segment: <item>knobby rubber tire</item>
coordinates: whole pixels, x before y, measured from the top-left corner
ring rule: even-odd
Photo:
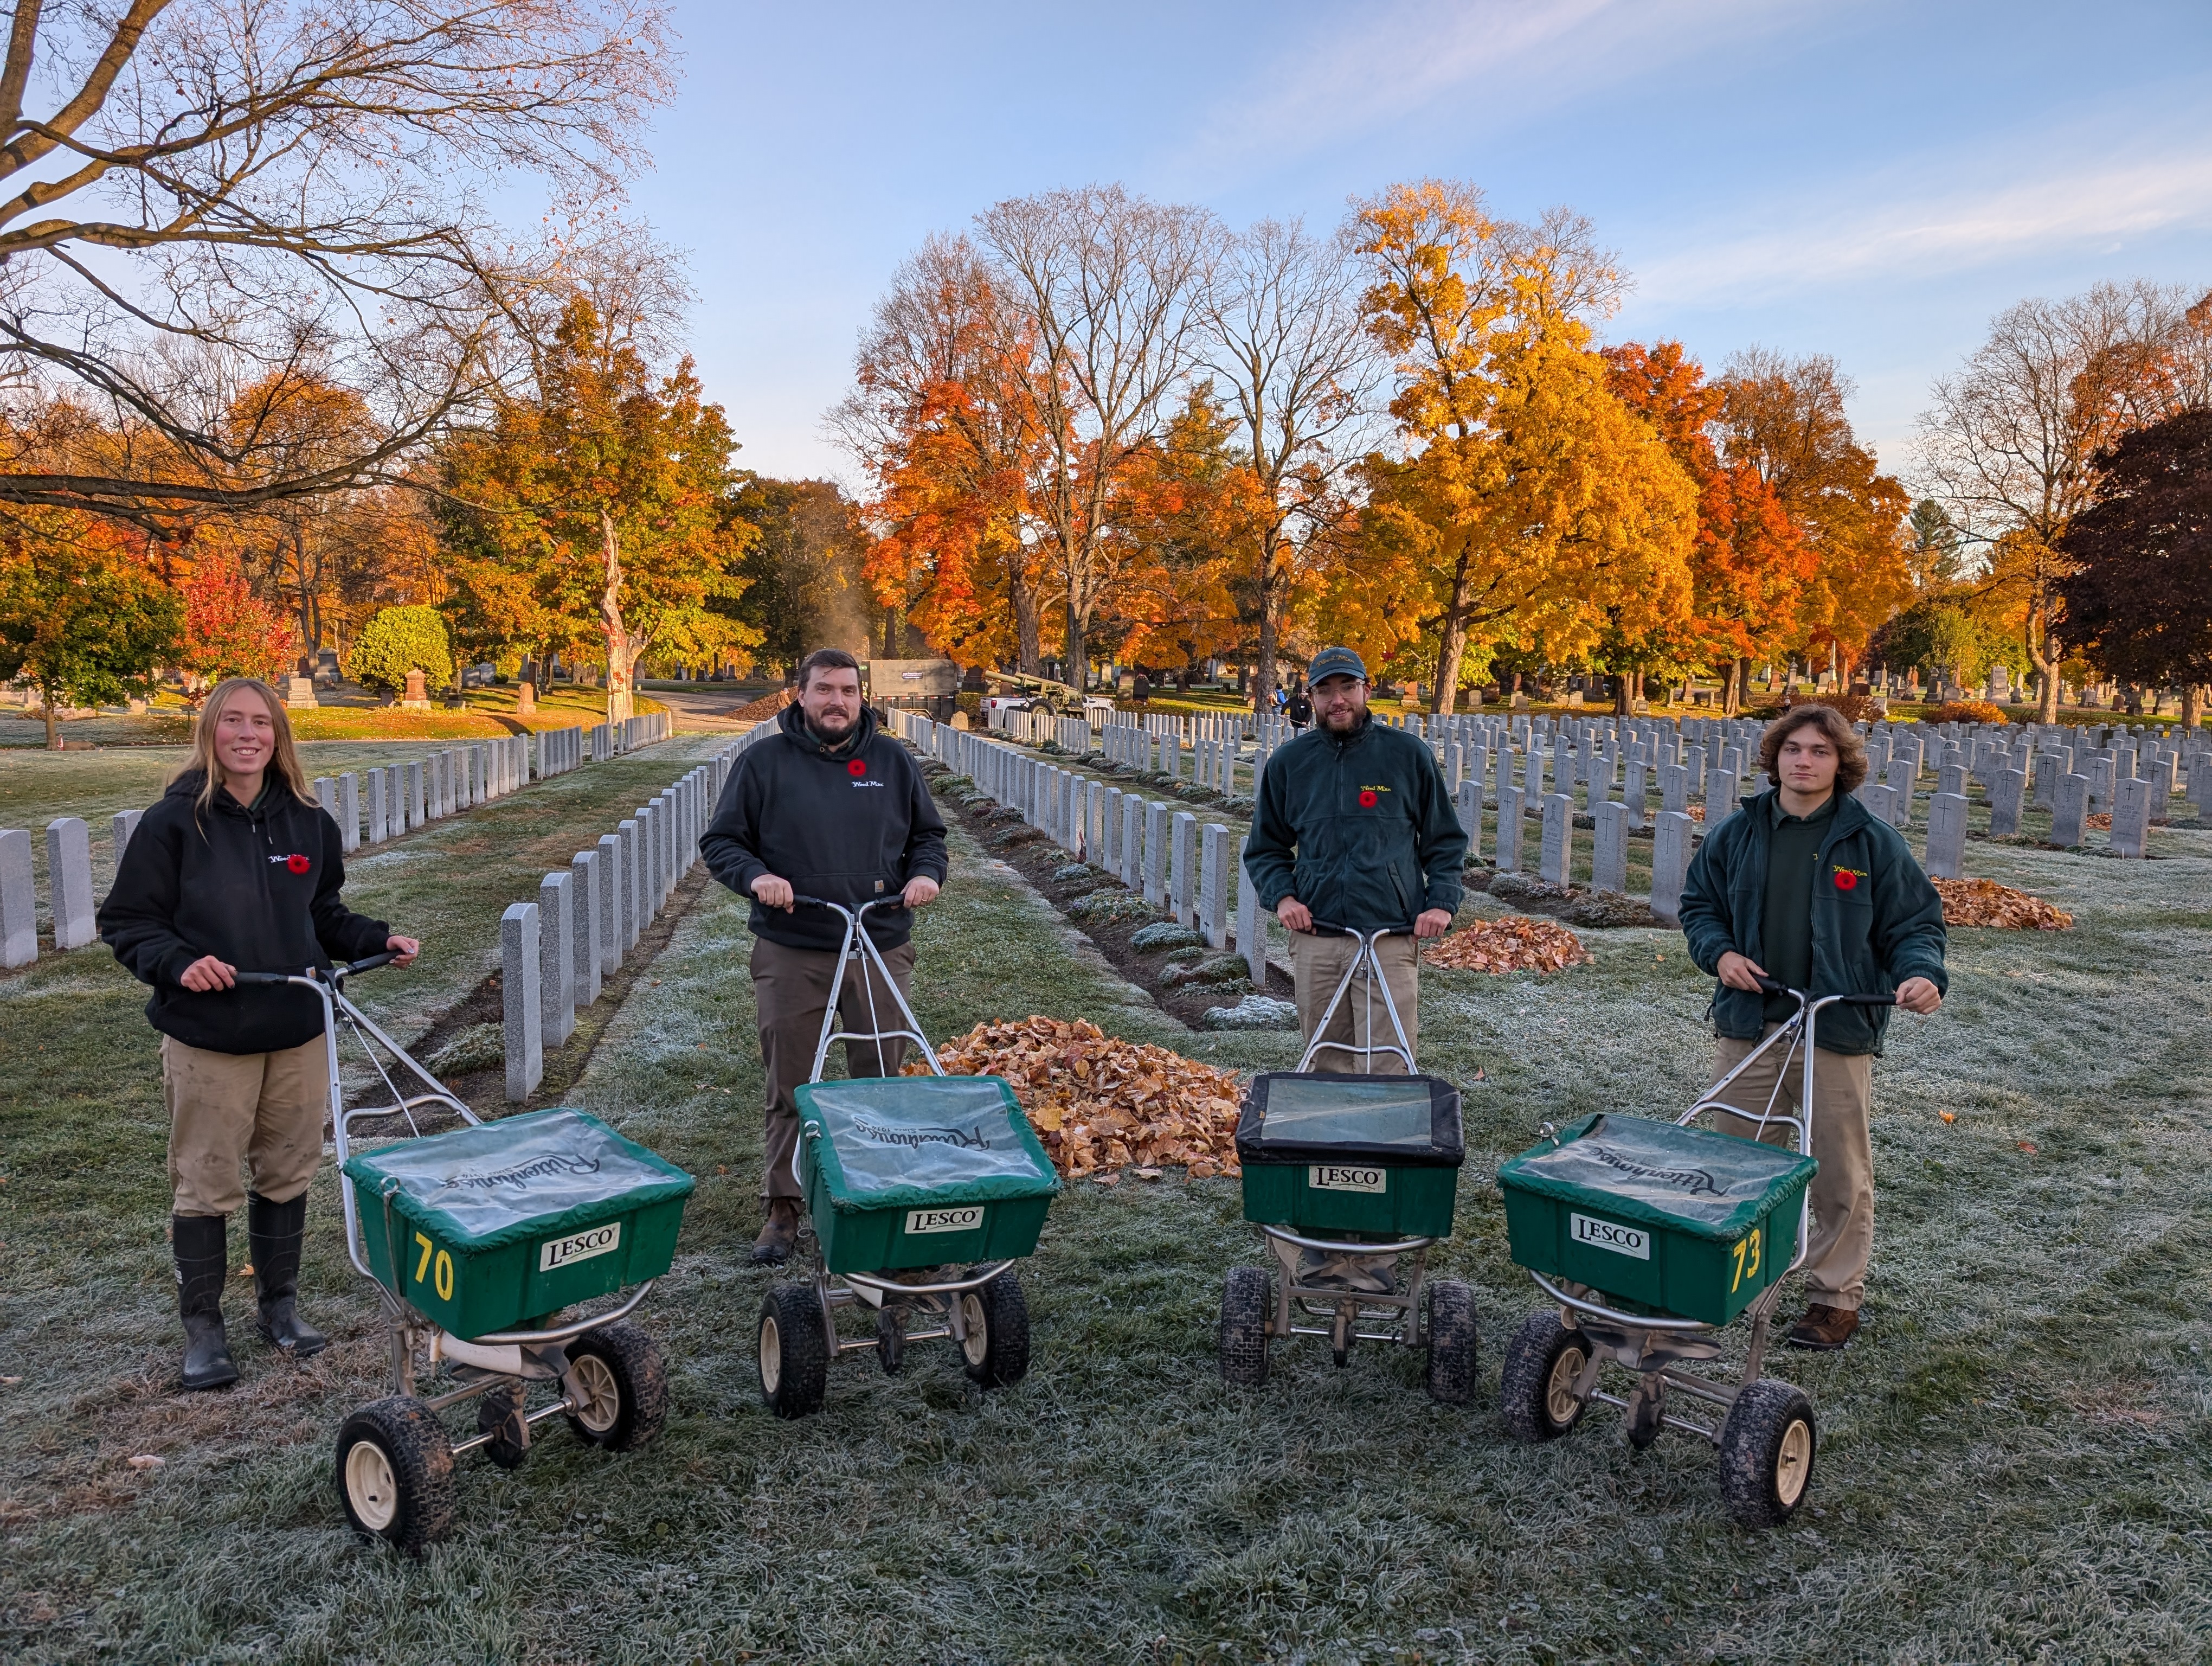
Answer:
[[[1428,1283],[1426,1301],[1429,1344],[1425,1380],[1430,1397],[1442,1404],[1465,1405],[1473,1396],[1478,1370],[1478,1322],[1471,1286],[1459,1280],[1438,1280]]]
[[[1550,1402],[1553,1376],[1565,1353],[1577,1352],[1586,1362],[1589,1355],[1589,1343],[1581,1332],[1561,1324],[1556,1310],[1547,1309],[1529,1315],[1516,1329],[1506,1349],[1501,1383],[1501,1416],[1508,1430],[1517,1440],[1532,1444],[1555,1439],[1571,1432],[1587,1408],[1587,1402],[1577,1402],[1571,1414],[1563,1421],[1554,1418]]]
[[[1778,1527],[1792,1515],[1807,1494],[1817,1453],[1817,1428],[1809,1399],[1794,1386],[1779,1379],[1764,1378],[1746,1386],[1737,1396],[1722,1431],[1720,1450],[1723,1496],[1731,1516],[1746,1529]],[[1783,1467],[1793,1426],[1802,1426],[1802,1448],[1787,1481],[1795,1492],[1786,1492]]]
[[[974,1292],[983,1308],[986,1347],[981,1361],[963,1364],[969,1377],[987,1389],[1013,1386],[1027,1374],[1030,1349],[1030,1326],[1024,1292],[1011,1268],[999,1274]]]
[[[781,1418],[797,1419],[819,1411],[825,1395],[829,1360],[819,1299],[811,1286],[781,1284],[771,1286],[763,1299],[757,1336],[764,1351],[769,1324],[775,1325],[779,1359],[777,1381],[770,1387],[764,1355],[759,1368],[763,1401]]]
[[[1239,1268],[1230,1270],[1224,1283],[1218,1335],[1219,1370],[1224,1381],[1233,1386],[1255,1389],[1265,1385],[1268,1372],[1268,1339],[1265,1331],[1273,1300],[1269,1280],[1264,1268]]]
[[[418,1397],[394,1395],[358,1408],[343,1424],[336,1448],[335,1481],[349,1523],[366,1536],[380,1538],[416,1554],[451,1531],[456,1508],[451,1440],[434,1412]],[[397,1490],[390,1520],[380,1527],[364,1519],[356,1511],[348,1483],[347,1462],[356,1444],[366,1441],[382,1451]]]
[[[594,1356],[608,1367],[618,1392],[620,1408],[614,1424],[605,1431],[594,1432],[571,1413],[566,1421],[578,1438],[607,1450],[631,1450],[652,1442],[664,1428],[670,1404],[665,1363],[653,1339],[639,1326],[617,1322],[585,1333],[568,1347],[569,1356]]]

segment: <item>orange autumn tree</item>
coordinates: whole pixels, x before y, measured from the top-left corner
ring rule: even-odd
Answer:
[[[1733,710],[1737,665],[1784,652],[1793,646],[1804,597],[1817,569],[1814,555],[1769,483],[1748,461],[1723,458],[1711,437],[1726,401],[1726,389],[1710,380],[1679,343],[1663,341],[1648,348],[1634,342],[1603,350],[1613,392],[1653,429],[1697,486],[1698,496],[1691,617],[1674,659],[1678,665],[1711,664],[1725,668]]]
[[[1858,443],[1844,408],[1852,386],[1831,357],[1815,355],[1792,361],[1768,350],[1754,349],[1733,356],[1725,369],[1721,424],[1727,457],[1750,464],[1771,489],[1814,554],[1813,570],[1802,593],[1790,651],[1805,658],[1831,657],[1840,677],[1848,677],[1872,635],[1912,594],[1905,526],[1911,499],[1897,479],[1881,473],[1873,453]],[[1749,656],[1739,656],[1731,687],[1740,701],[1751,672]]]
[[[1103,646],[1119,638],[1113,656],[1126,663],[1188,664],[1237,652],[1247,635],[1238,594],[1255,531],[1270,520],[1270,502],[1247,453],[1236,445],[1231,417],[1209,381],[1194,386],[1160,438],[1131,455],[1123,470],[1112,505],[1119,581],[1099,617],[1095,635]]]
[[[1362,304],[1368,329],[1391,361],[1401,455],[1370,457],[1364,469],[1370,492],[1358,556],[1340,567],[1322,609],[1337,635],[1364,635],[1386,664],[1433,640],[1434,710],[1451,712],[1459,690],[1501,647],[1540,650],[1557,664],[1585,661],[1607,637],[1634,641],[1663,636],[1689,609],[1696,489],[1660,441],[1608,389],[1607,363],[1591,349],[1589,319],[1607,309],[1623,280],[1579,217],[1556,211],[1532,227],[1492,220],[1474,185],[1430,179],[1397,186],[1358,205],[1350,234],[1372,278]]]
[[[864,508],[875,533],[863,570],[880,604],[899,607],[932,643],[968,663],[1013,661],[1025,673],[1040,672],[1044,648],[1039,555],[1028,517],[1026,483],[1038,448],[1038,416],[1025,380],[1030,347],[1018,316],[1003,302],[989,271],[966,239],[933,236],[900,270],[856,356],[856,387],[832,414],[831,427],[870,475],[876,489]]]

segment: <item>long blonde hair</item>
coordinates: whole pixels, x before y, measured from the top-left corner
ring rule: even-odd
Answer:
[[[233,677],[221,681],[203,702],[194,729],[191,755],[171,777],[172,782],[195,769],[204,772],[204,781],[195,798],[196,813],[209,808],[223,781],[216,754],[216,731],[223,708],[239,691],[252,691],[264,702],[272,718],[274,745],[272,759],[267,768],[301,802],[316,803],[299,760],[284,704],[269,684],[255,678]]]

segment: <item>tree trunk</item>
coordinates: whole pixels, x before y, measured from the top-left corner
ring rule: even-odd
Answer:
[[[1441,632],[1434,693],[1430,705],[1432,713],[1442,716],[1454,712],[1460,672],[1468,641],[1468,614],[1469,610],[1472,568],[1468,557],[1463,553],[1455,568],[1452,592]]]
[[[2039,597],[2031,605],[2024,632],[2025,644],[2031,663],[2042,677],[2039,691],[2037,722],[2051,726],[2057,723],[2060,694],[2059,669],[2063,656],[2054,634],[2045,626],[2039,651],[2037,641],[2038,623],[2048,618],[2046,601]]]
[[[64,744],[59,733],[56,708],[56,697],[54,690],[44,684],[40,684],[41,695],[47,750],[64,750]]]
[[[1066,674],[1060,680],[1069,683],[1079,694],[1086,690],[1088,669],[1085,637],[1086,621],[1072,599],[1067,605],[1066,614],[1066,644],[1064,656]]]
[[[1010,578],[1009,593],[1016,624],[1017,670],[1024,675],[1036,676],[1042,672],[1041,628],[1036,594],[1026,581],[1017,575]]]
[[[2184,730],[2198,727],[2201,719],[2202,686],[2194,683],[2185,683],[2182,688],[2180,721]]]
[[[1261,590],[1256,669],[1254,682],[1254,710],[1259,714],[1273,714],[1277,678],[1276,659],[1279,644],[1279,628],[1276,615],[1276,600],[1264,584]]]
[[[1733,717],[1738,714],[1740,704],[1738,672],[1741,660],[1732,660],[1725,664],[1722,695],[1723,716]]]
[[[627,721],[634,715],[634,649],[620,605],[619,593],[622,576],[617,534],[611,514],[603,508],[600,514],[602,526],[604,585],[599,599],[599,612],[607,649],[607,721],[611,723]]]
[[[1632,715],[1632,705],[1630,673],[1623,672],[1614,674],[1612,679],[1613,685],[1613,708],[1615,715],[1624,717]]]

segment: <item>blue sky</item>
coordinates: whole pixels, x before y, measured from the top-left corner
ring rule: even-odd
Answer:
[[[963,228],[993,201],[1065,185],[1115,180],[1156,198],[1202,203],[1234,224],[1268,216],[1334,225],[1348,196],[1423,174],[1469,178],[1510,217],[1565,203],[1589,216],[1637,280],[1609,338],[1680,337],[1711,367],[1746,344],[1834,355],[1858,385],[1853,420],[1892,469],[1909,468],[1911,428],[1929,381],[1976,345],[1990,315],[2014,301],[2132,277],[2212,287],[2212,5],[2166,3],[1749,3],[1747,0],[1559,0],[1559,3],[1182,3],[1103,7],[898,4],[680,6],[683,87],[650,139],[658,164],[633,196],[658,234],[687,252],[698,296],[692,340],[708,391],[728,409],[750,468],[850,478],[851,465],[821,434],[822,412],[846,391],[856,336],[897,264],[930,230]]]

